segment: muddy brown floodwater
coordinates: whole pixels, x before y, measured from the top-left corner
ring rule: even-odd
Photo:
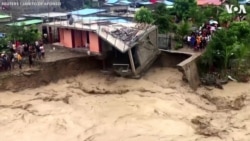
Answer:
[[[87,72],[74,78],[65,79],[50,85],[34,89],[30,89],[14,93],[6,91],[0,93],[0,140],[3,141],[250,141],[250,88],[249,83],[244,84],[231,82],[224,87],[224,90],[205,88],[201,88],[195,92],[190,89],[181,79],[182,75],[177,70],[168,68],[153,68],[142,79],[136,80],[112,77],[95,72]]]

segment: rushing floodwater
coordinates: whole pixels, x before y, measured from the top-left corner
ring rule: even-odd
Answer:
[[[226,86],[224,90],[210,90],[201,89],[194,93],[181,79],[181,75],[176,69],[157,69],[152,69],[152,70],[140,80],[135,80],[120,78],[116,78],[99,74],[98,72],[86,73],[77,77],[63,80],[55,84],[30,90],[27,90],[15,93],[9,92],[1,92],[0,97],[0,140],[3,141],[222,141],[226,140],[231,141],[249,141],[250,137],[250,107],[248,104],[248,100],[250,88],[249,84],[243,84],[231,83]],[[242,95],[246,96],[243,98],[245,105],[239,110],[234,110],[230,108],[230,100]],[[200,98],[203,94],[220,99],[210,99]],[[224,104],[224,107],[229,107],[219,110],[217,104]]]

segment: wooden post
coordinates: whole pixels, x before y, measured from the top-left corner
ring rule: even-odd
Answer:
[[[136,72],[133,58],[131,49],[129,49],[128,52],[129,57],[132,71],[135,75],[136,73]]]

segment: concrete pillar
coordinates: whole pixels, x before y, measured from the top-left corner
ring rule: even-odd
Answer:
[[[134,62],[132,52],[130,48],[128,51],[128,53],[129,57],[132,71],[136,76],[136,72]]]

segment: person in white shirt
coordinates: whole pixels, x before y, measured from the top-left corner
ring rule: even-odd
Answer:
[[[36,40],[35,45],[38,46],[39,44],[38,40],[37,42]]]
[[[188,47],[189,46],[191,46],[191,36],[187,36]]]
[[[210,30],[211,32],[212,35],[216,30],[215,26],[211,26]]]
[[[41,57],[44,58],[45,58],[45,52],[44,45],[42,43],[40,46]]]

